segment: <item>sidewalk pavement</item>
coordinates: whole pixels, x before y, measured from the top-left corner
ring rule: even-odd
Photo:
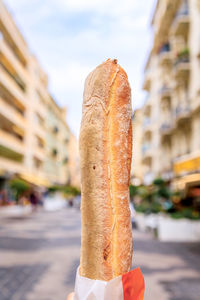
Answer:
[[[76,269],[79,264],[80,248],[80,212],[72,208],[68,208],[59,211],[49,212],[39,212],[23,218],[0,219],[0,300],[66,300],[66,295],[73,290],[75,277]],[[146,287],[145,300],[200,300],[200,243],[165,243],[154,240],[149,234],[134,231],[134,253],[133,266],[140,266],[145,278]]]

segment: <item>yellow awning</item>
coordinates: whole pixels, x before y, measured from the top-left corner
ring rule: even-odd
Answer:
[[[197,157],[186,157],[185,159],[181,159],[175,162],[173,167],[175,175],[180,175],[185,173],[196,172],[199,170],[200,170],[200,156],[195,156]]]
[[[28,174],[24,173],[26,174],[20,174],[20,177],[26,181],[32,184],[39,186],[44,186],[46,187],[50,185],[49,181],[45,178],[33,175],[34,174],[30,174],[26,173]]]

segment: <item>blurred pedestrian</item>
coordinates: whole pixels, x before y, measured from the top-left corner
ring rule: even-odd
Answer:
[[[68,203],[69,207],[73,207],[73,199],[69,199]]]
[[[38,202],[39,200],[35,192],[33,190],[30,195],[30,202],[32,206],[33,211],[36,211],[37,209]]]
[[[0,191],[0,206],[3,205],[1,206],[9,205],[9,202],[8,193],[6,189],[4,189]]]

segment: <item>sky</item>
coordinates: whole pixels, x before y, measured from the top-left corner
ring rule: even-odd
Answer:
[[[67,107],[67,121],[73,133],[78,137],[80,128],[82,105],[82,98],[85,78],[94,68],[108,58],[117,58],[119,63],[127,72],[132,90],[132,101],[133,109],[140,107],[145,99],[145,93],[142,89],[143,72],[152,41],[152,31],[150,27],[151,18],[155,4],[155,0],[69,0],[3,0],[11,13],[25,39],[34,55],[37,57],[42,67],[49,77],[49,89],[59,105]]]

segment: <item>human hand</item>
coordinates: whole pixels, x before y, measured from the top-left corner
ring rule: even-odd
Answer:
[[[67,298],[67,300],[73,300],[74,298],[74,292],[73,292],[69,294]]]

